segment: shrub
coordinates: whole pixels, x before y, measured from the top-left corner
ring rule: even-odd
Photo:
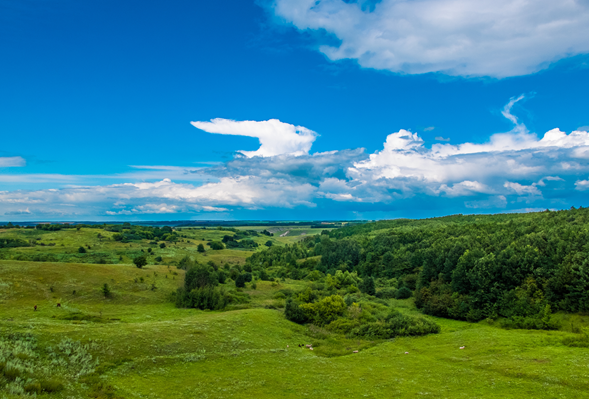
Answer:
[[[106,283],[101,287],[101,291],[105,298],[107,298],[111,296],[111,290],[107,283]]]
[[[285,317],[289,320],[300,324],[307,323],[308,319],[305,313],[301,308],[299,302],[290,298],[286,300],[285,309]]]
[[[395,291],[395,298],[398,299],[405,299],[410,298],[412,293],[410,289],[409,288],[404,286]]]
[[[163,260],[161,256],[157,256],[155,259],[155,261],[159,262],[163,262],[161,261]]]
[[[164,243],[160,243],[159,246],[162,250],[163,249],[166,247],[166,244]]]
[[[204,245],[201,242],[197,247],[197,251],[200,253],[204,253],[205,251]]]
[[[141,268],[146,265],[147,265],[147,261],[146,256],[139,256],[135,258],[134,257],[133,262],[137,268]]]
[[[316,325],[321,326],[327,325],[339,317],[343,315],[347,307],[342,297],[338,295],[334,295],[324,298],[315,303],[306,303],[299,306],[305,313],[307,318],[313,321]]]
[[[87,252],[86,249],[82,246],[81,245],[78,249],[78,253],[79,253],[83,254]]]
[[[222,242],[218,241],[213,241],[209,244],[211,248],[211,249],[216,250],[221,250],[225,248],[224,244]]]

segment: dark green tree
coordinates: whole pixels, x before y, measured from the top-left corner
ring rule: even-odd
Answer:
[[[146,256],[139,256],[135,258],[134,257],[133,262],[137,268],[141,268],[147,265],[147,261]]]
[[[376,289],[374,280],[372,276],[365,277],[361,285],[361,291],[366,294],[374,296],[376,293]]]
[[[235,281],[235,284],[237,288],[243,288],[245,287],[246,279],[246,275],[244,274],[240,274]]]
[[[101,288],[101,293],[105,296],[103,297],[107,298],[111,296],[111,290],[108,284],[106,282]]]
[[[204,253],[205,251],[204,245],[201,242],[197,247],[197,251],[200,253]]]
[[[82,246],[81,245],[78,249],[78,252],[82,254],[87,252],[85,248]]]

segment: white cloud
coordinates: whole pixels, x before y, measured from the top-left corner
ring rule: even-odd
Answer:
[[[531,133],[511,113],[511,106],[523,97],[511,99],[503,111],[504,116],[516,125],[511,132],[492,135],[487,143],[465,143],[457,145],[445,144],[435,144],[429,149],[425,147],[422,139],[416,134],[403,130],[391,134],[387,137],[383,150],[370,155],[369,159],[356,162],[348,173],[355,178],[365,180],[410,178],[425,183],[457,183],[467,181],[476,181],[481,183],[501,176],[518,179],[537,176],[571,168],[569,161],[576,157],[579,170],[588,169],[587,163],[580,160],[589,158],[589,133],[578,131],[567,134],[555,128],[545,133],[542,139]],[[567,160],[563,165],[558,163],[558,159]]]
[[[23,215],[37,218],[41,215],[69,216],[81,218],[85,215],[118,215],[175,214],[201,212],[232,212],[236,210],[258,210],[270,208],[311,208],[326,202],[343,207],[394,206],[419,206],[419,201],[432,209],[431,201],[438,199],[446,204],[460,204],[459,208],[487,209],[512,207],[519,202],[546,201],[562,201],[567,196],[581,195],[578,191],[589,189],[589,180],[579,180],[589,173],[589,133],[578,130],[568,134],[556,129],[546,132],[541,139],[528,131],[511,112],[513,104],[523,97],[510,99],[502,114],[515,125],[511,132],[494,134],[485,143],[437,143],[428,148],[418,134],[402,129],[387,136],[382,150],[367,155],[362,149],[307,154],[312,140],[303,154],[290,151],[271,156],[239,157],[229,162],[205,168],[194,168],[163,166],[141,166],[129,174],[113,175],[119,178],[129,178],[133,183],[101,185],[71,185],[57,189],[0,191],[0,206],[5,215]],[[56,176],[53,182],[68,181],[68,176]],[[30,175],[8,175],[15,181]],[[84,181],[85,176],[73,176],[71,181]],[[262,136],[260,152],[268,142]],[[292,128],[295,136],[305,128]],[[281,144],[273,144],[272,148],[289,147]],[[45,175],[34,176],[41,181]],[[190,185],[189,180],[199,182]]]
[[[239,151],[248,157],[269,157],[284,154],[289,154],[297,156],[307,154],[316,138],[317,134],[313,131],[301,126],[295,126],[291,124],[284,123],[276,119],[264,121],[239,121],[217,118],[207,122],[191,122],[192,125],[209,133],[244,136],[258,138],[261,145],[257,151]]]
[[[589,190],[589,180],[579,180],[575,182],[576,189],[580,191],[582,191]]]
[[[22,167],[26,165],[26,162],[24,158],[20,157],[0,157],[0,167]]]
[[[551,63],[566,57],[589,52],[589,3],[585,0],[566,0],[562,1],[544,0],[425,0],[413,1],[383,0],[375,4],[372,11],[366,8],[367,1],[319,0],[274,0],[272,8],[276,16],[302,30],[325,30],[339,39],[339,45],[323,45],[318,48],[331,60],[354,59],[363,67],[413,74],[439,72],[459,76],[477,76],[506,77],[530,74],[545,68]]]
[[[437,136],[436,135],[435,140],[440,141],[450,141],[450,138],[445,138],[441,136]]]
[[[515,192],[519,195],[523,195],[527,194],[532,195],[540,195],[542,194],[538,188],[537,189],[536,184],[528,185],[528,186],[513,182],[505,182],[504,187]]]

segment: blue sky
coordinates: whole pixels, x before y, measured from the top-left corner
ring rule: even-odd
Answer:
[[[1,0],[0,5],[0,88],[0,220],[332,219],[364,219],[436,216],[457,213],[491,213],[585,206],[589,182],[588,94],[589,84],[589,3],[583,2],[432,1],[374,1],[312,0],[171,2],[36,0],[21,1]]]

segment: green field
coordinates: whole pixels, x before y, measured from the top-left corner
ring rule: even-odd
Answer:
[[[256,291],[246,287],[253,299],[246,309],[212,312],[175,308],[166,298],[180,283],[184,271],[162,265],[138,269],[129,265],[106,265],[0,261],[0,330],[4,338],[16,333],[30,334],[38,339],[37,358],[28,359],[41,369],[48,348],[67,338],[89,345],[89,351],[99,363],[94,374],[67,379],[58,374],[51,377],[64,383],[64,390],[47,396],[67,398],[74,397],[222,398],[287,397],[464,397],[589,397],[589,349],[564,347],[561,339],[572,334],[562,331],[504,330],[483,322],[475,324],[436,318],[442,329],[441,334],[379,342],[350,341],[326,332],[314,330],[286,321],[280,309],[264,308],[275,301],[272,294],[282,288],[297,288],[303,282],[259,283]],[[394,306],[405,312],[416,312],[410,300],[393,301]],[[99,289],[106,282],[112,287],[113,297],[106,300]],[[314,344],[315,351],[299,348],[298,344]],[[4,398],[18,397],[5,390]]]
[[[589,328],[589,315],[557,313],[552,316],[560,323],[559,331],[500,329],[500,320],[489,319],[474,323],[422,315],[411,299],[380,299],[380,304],[408,315],[420,315],[440,324],[440,334],[379,340],[350,338],[310,324],[300,325],[289,321],[284,317],[285,292],[302,292],[314,282],[285,278],[249,283],[240,292],[249,296],[249,302],[230,304],[223,312],[176,308],[172,300],[174,291],[184,284],[185,271],[176,266],[187,256],[203,264],[212,262],[228,271],[244,265],[247,257],[268,247],[262,245],[269,240],[279,247],[321,232],[308,226],[271,227],[272,237],[262,235],[251,238],[261,245],[254,250],[236,249],[211,250],[206,244],[235,232],[197,228],[177,228],[178,240],[161,244],[146,239],[123,242],[113,240],[113,233],[99,228],[66,229],[52,232],[33,229],[0,230],[0,239],[21,238],[34,246],[0,249],[0,313],[0,399],[32,396],[62,398],[301,398],[387,398],[392,397],[479,398],[566,398],[589,397],[589,348],[566,346],[565,340],[580,337],[579,333]],[[147,254],[149,264],[141,270],[132,264],[133,258]],[[233,279],[220,286],[236,293]],[[321,261],[321,256],[311,256],[296,262]],[[54,256],[58,262],[41,262],[46,255]],[[239,230],[265,231],[263,225]],[[206,246],[204,254],[197,251],[198,243]],[[110,292],[106,297],[103,288],[106,283]],[[301,346],[312,345],[313,350]]]

